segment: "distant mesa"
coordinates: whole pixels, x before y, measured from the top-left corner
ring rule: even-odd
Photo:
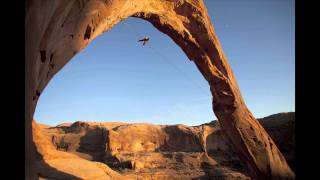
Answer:
[[[74,123],[64,123],[54,127],[34,124],[34,129],[37,133],[35,140],[39,155],[50,167],[60,170],[55,172],[51,169],[45,168],[40,162],[40,173],[42,178],[59,178],[65,173],[81,179],[90,179],[95,176],[125,179],[150,179],[151,177],[157,179],[175,178],[192,179],[212,179],[216,178],[229,179],[249,179],[248,171],[242,163],[230,143],[221,129],[218,121],[215,121],[197,126],[175,125],[157,125],[142,123],[132,124],[117,122],[105,122],[103,123],[78,121]],[[273,139],[283,154],[292,169],[295,170],[295,112],[281,113],[258,119]],[[52,136],[57,137],[57,144],[62,143],[69,144],[68,150],[62,149],[57,150],[55,144],[50,141]],[[88,165],[90,172],[86,169]]]

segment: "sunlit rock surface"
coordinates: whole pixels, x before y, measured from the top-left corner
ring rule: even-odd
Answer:
[[[129,179],[217,179],[249,179],[247,168],[242,164],[230,143],[221,129],[218,121],[213,121],[209,123],[196,126],[174,125],[135,124],[119,123],[106,123],[84,122],[79,121],[71,124],[67,123],[61,124],[55,127],[40,124],[34,125],[36,134],[35,139],[36,145],[40,154],[39,157],[43,158],[48,165],[38,164],[41,177],[52,178],[60,178],[67,177],[71,178],[94,179],[122,178]],[[295,118],[294,113],[279,113],[259,120],[277,144],[291,166],[294,170],[295,154],[294,128],[295,122]],[[56,150],[56,145],[52,142],[52,136],[56,136],[56,144],[63,143],[70,144],[67,151],[63,149]],[[55,169],[59,171],[51,170]]]
[[[238,155],[248,168],[251,177],[262,179],[293,179],[294,175],[279,149],[262,126],[258,122],[246,106],[233,73],[216,35],[205,5],[202,0],[46,0],[27,0],[25,10],[25,132],[25,166],[26,178],[33,180],[37,178],[35,168],[36,152],[33,138],[32,124],[35,107],[42,92],[53,76],[80,51],[99,35],[110,30],[113,26],[129,17],[137,17],[150,22],[156,28],[167,35],[182,49],[189,59],[193,61],[209,85],[212,95],[213,110],[219,121],[221,128],[230,140]]]

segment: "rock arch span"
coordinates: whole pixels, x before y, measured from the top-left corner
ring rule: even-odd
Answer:
[[[168,35],[183,50],[190,60],[194,62],[204,78],[208,81],[213,98],[212,103],[214,112],[217,116],[223,130],[227,134],[242,160],[248,167],[253,178],[266,179],[293,179],[294,175],[283,156],[267,133],[254,117],[245,104],[232,71],[224,54],[204,4],[202,0],[54,0],[27,0],[25,14],[25,121],[26,175],[27,179],[35,179],[35,148],[32,139],[32,120],[38,98],[43,90],[50,80],[70,59],[99,35],[110,29],[119,22],[131,16],[147,20],[160,31]]]

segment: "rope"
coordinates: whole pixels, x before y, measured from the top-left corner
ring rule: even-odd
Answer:
[[[202,87],[195,81],[186,74],[188,73],[186,73],[179,68],[169,60],[163,55],[160,53],[149,44],[148,47],[151,49],[157,54],[161,57],[162,57],[162,59],[170,65],[181,74],[182,74],[184,78],[195,85],[195,87],[196,87],[205,94],[206,93],[204,89],[202,89]]]
[[[150,43],[151,42],[147,43],[147,47],[149,48],[156,54],[160,57],[162,57],[159,59],[161,59],[168,64],[179,73],[187,80],[201,91],[202,91],[202,93],[206,94],[206,92],[197,82],[192,79],[194,78],[189,77],[188,74],[183,71],[177,66],[173,63],[166,57],[159,52],[154,48],[153,48]],[[135,31],[135,33],[137,36],[141,36],[140,35],[136,30],[136,29],[127,23],[128,22],[122,21],[124,24],[131,27],[130,29]],[[208,98],[212,98],[210,95]]]

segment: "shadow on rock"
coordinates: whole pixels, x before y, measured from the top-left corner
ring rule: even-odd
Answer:
[[[107,130],[104,128],[95,128],[87,131],[85,135],[80,138],[80,141],[79,148],[75,151],[88,154],[92,157],[93,162],[94,161],[104,162],[103,161],[103,159],[105,155],[107,141],[108,139],[108,130]]]
[[[49,179],[62,180],[80,180],[82,179],[78,177],[71,174],[65,173],[67,172],[60,171],[57,169],[53,167],[52,167],[48,164],[45,161],[39,153],[37,153],[37,173],[40,179],[41,178]]]
[[[248,170],[247,169],[238,156],[231,144],[232,144],[227,137],[225,133],[221,130],[219,125],[218,122],[213,122],[209,124],[206,125],[211,128],[215,129],[212,133],[208,134],[205,139],[206,145],[206,151],[209,157],[213,159],[215,161],[221,166],[223,166],[230,170],[240,172],[247,175]]]
[[[200,143],[199,137],[194,134],[189,128],[183,126],[177,125],[175,126],[168,126],[163,128],[163,130],[167,135],[163,145],[156,149],[157,152],[201,152],[203,151],[201,146]]]

